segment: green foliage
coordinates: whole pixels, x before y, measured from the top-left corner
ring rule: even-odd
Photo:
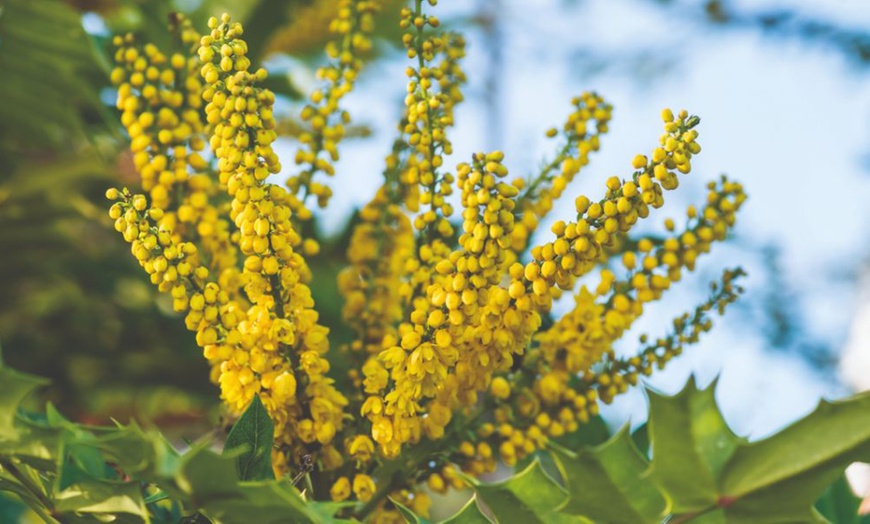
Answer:
[[[571,450],[558,446],[553,451],[565,488],[547,475],[537,462],[506,481],[492,485],[469,479],[480,501],[501,522],[514,522],[519,514],[524,522],[589,521],[599,523],[636,522],[640,523],[681,522],[744,524],[784,522],[795,523],[831,522],[859,523],[868,521],[857,516],[858,502],[842,478],[831,484],[851,461],[870,461],[870,393],[833,403],[823,402],[815,412],[773,436],[751,444],[733,434],[716,405],[713,385],[699,390],[691,379],[682,392],[669,398],[649,390],[650,403],[649,424],[632,434],[625,427],[602,445]],[[651,442],[652,461],[635,444],[645,444]]]
[[[99,91],[93,88],[94,79],[101,79],[107,84],[108,61],[98,59],[98,50],[83,30],[78,13],[59,0],[44,0],[37,2],[26,0],[5,0],[0,11],[0,68],[4,73],[4,80],[0,85],[0,160],[8,165],[0,165],[0,169],[9,169],[9,164],[17,157],[6,153],[31,150],[35,146],[59,146],[72,132],[82,134],[88,121],[99,120],[108,128],[114,117],[99,99]]]
[[[66,420],[50,406],[44,415],[25,414],[20,408],[23,399],[46,381],[0,366],[0,491],[14,493],[47,522],[91,523],[113,518],[115,522],[177,522],[183,514],[200,514],[200,522],[322,523],[334,521],[333,516],[341,506],[306,502],[289,480],[246,480],[272,471],[267,458],[264,462],[262,446],[266,439],[271,447],[271,421],[262,419],[263,406],[254,404],[232,431],[244,438],[227,447],[234,451],[223,457],[211,451],[209,441],[197,442],[186,453],[180,453],[158,432],[144,430],[135,424],[100,427],[83,426]],[[246,468],[242,469],[245,479],[239,478],[238,460],[247,456]],[[3,511],[14,511],[14,505],[4,503]],[[250,442],[254,444],[251,450],[244,449]]]
[[[621,430],[608,442],[598,447],[579,451],[575,456],[556,456],[566,480],[569,497],[561,512],[575,515],[584,515],[596,522],[603,523],[615,523],[628,521],[640,523],[660,523],[665,502],[659,491],[643,477],[649,462],[634,445],[626,427]]]
[[[724,464],[737,448],[739,440],[730,430],[716,406],[713,386],[698,391],[692,379],[684,390],[674,397],[666,397],[649,390],[650,412],[649,433],[654,460],[651,470],[651,480],[665,493],[669,512],[678,514],[699,511],[716,504],[718,497],[717,482]],[[681,460],[676,463],[663,458],[680,456]]]
[[[557,508],[566,502],[567,496],[565,492],[544,470],[539,461],[534,461],[527,468],[506,480],[495,483],[483,483],[471,477],[465,477],[467,482],[472,486],[480,500],[484,501],[494,517],[500,522],[551,523],[572,521],[557,512]]]
[[[476,496],[446,523],[481,524],[489,522],[593,523],[643,522],[715,522],[719,523],[830,522],[837,524],[859,524],[869,521],[856,515],[859,501],[849,490],[841,472],[852,460],[870,461],[870,393],[833,403],[823,402],[813,414],[772,436],[752,444],[732,434],[715,403],[713,386],[699,390],[691,380],[682,392],[670,397],[651,392],[648,434],[653,456],[651,461],[634,443],[644,441],[641,429],[633,435],[624,427],[603,444],[568,449],[558,444],[550,451],[560,478],[553,478],[536,459],[507,480],[490,484],[466,477]],[[145,430],[136,424],[95,427],[72,423],[49,404],[44,413],[23,412],[21,403],[47,381],[0,365],[0,493],[0,515],[20,515],[21,509],[12,494],[48,522],[92,523],[114,518],[114,522],[316,523],[343,522],[336,515],[357,507],[353,504],[309,502],[287,478],[273,479],[270,461],[273,426],[257,397],[231,431],[222,456],[213,452],[211,440],[198,441],[182,454],[157,431]],[[429,522],[394,502],[410,523],[423,524]]]
[[[229,433],[224,449],[224,454],[232,454],[236,451],[240,452],[235,460],[240,480],[265,480],[274,478],[271,461],[271,453],[274,437],[274,425],[260,399],[255,395],[249,407]]]

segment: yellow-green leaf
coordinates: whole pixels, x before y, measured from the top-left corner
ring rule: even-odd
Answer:
[[[595,448],[579,451],[575,458],[558,452],[553,455],[559,464],[564,476],[569,497],[561,511],[566,514],[583,516],[597,523],[610,523],[617,524],[625,522],[659,524],[665,505],[665,500],[656,488],[644,475],[649,465],[648,461],[634,446],[627,425],[607,442]]]
[[[704,389],[698,389],[692,377],[681,392],[671,397],[663,396],[649,389],[649,419],[648,432],[653,456],[650,471],[650,479],[659,486],[668,503],[667,511],[671,513],[687,513],[696,512],[717,504],[719,493],[717,479],[723,467],[742,440],[735,435],[726,424],[716,404],[714,396],[714,383]]]

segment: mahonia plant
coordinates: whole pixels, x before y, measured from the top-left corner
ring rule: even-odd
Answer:
[[[311,497],[337,501],[358,500],[354,515],[376,522],[401,522],[401,515],[387,497],[426,516],[430,493],[464,486],[469,478],[493,471],[499,461],[510,466],[576,431],[606,403],[666,363],[711,328],[711,314],[737,299],[739,270],[726,271],[706,302],[674,320],[671,331],[654,341],[642,335],[637,355],[623,359],[613,349],[651,302],[656,301],[717,242],[725,238],[745,197],[742,186],[723,177],[712,183],[702,208],[689,207],[684,221],[665,220],[665,235],[632,236],[632,228],[664,204],[666,192],[676,189],[698,152],[698,117],[663,110],[664,133],[648,155],[637,155],[623,175],[608,178],[602,196],[577,196],[573,215],[555,222],[543,243],[531,246],[532,235],[570,183],[589,162],[610,122],[612,107],[595,92],[574,97],[565,124],[546,133],[557,144],[555,156],[533,177],[510,179],[502,151],[479,153],[449,169],[454,108],[462,101],[464,41],[460,35],[442,31],[437,17],[427,13],[421,0],[401,9],[402,40],[410,60],[405,109],[376,194],[361,210],[347,250],[348,266],[338,276],[345,320],[354,340],[333,349],[312,298],[310,260],[318,255],[318,242],[304,233],[316,207],[326,207],[332,193],[328,185],[350,117],[341,105],[362,70],[379,1],[341,0],[330,28],[336,37],[327,47],[328,63],[317,72],[322,83],[300,110],[305,126],[292,169],[283,169],[272,146],[277,136],[273,93],[262,87],[267,71],[252,68],[241,26],[227,15],[209,20],[209,32],[201,36],[181,15],[173,19],[177,50],[137,45],[132,35],[115,37],[117,100],[144,192],[109,189],[110,216],[153,283],[170,295],[201,349],[228,410],[238,415],[258,396],[274,423],[274,475],[293,477],[310,470]],[[553,302],[565,292],[573,295],[574,306],[560,318],[550,319]],[[273,183],[273,175],[289,171],[285,186]],[[340,361],[345,372],[331,376],[332,364]]]

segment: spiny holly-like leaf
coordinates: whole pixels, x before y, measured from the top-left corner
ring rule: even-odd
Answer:
[[[18,435],[15,439],[9,440],[0,438],[0,456],[14,457],[27,464],[42,470],[51,469],[55,467],[62,448],[63,438],[62,431],[51,428],[46,428],[25,420],[20,420],[17,426]]]
[[[74,442],[66,445],[58,461],[58,472],[56,484],[56,490],[60,492],[73,485],[87,480],[113,479],[117,476],[112,469],[108,467],[100,450],[94,447]]]
[[[230,431],[224,449],[224,453],[243,450],[236,458],[236,462],[239,478],[243,480],[257,480],[274,479],[274,474],[271,463],[271,454],[274,436],[274,425],[260,399],[255,395],[249,406],[242,416]]]
[[[125,426],[119,426],[112,431],[92,438],[88,442],[102,451],[106,456],[124,472],[150,482],[158,482],[162,479],[172,478],[177,474],[181,456],[165,438],[155,431],[145,432],[135,422]]]
[[[477,497],[476,494],[463,506],[463,508],[453,516],[443,522],[442,524],[491,524],[491,520],[482,513],[477,503]]]
[[[723,506],[726,506],[726,514],[735,518],[751,515],[757,522],[771,522],[775,519],[791,518],[795,521],[811,518],[810,507],[851,461],[870,461],[870,393],[865,393],[845,400],[833,402],[822,401],[813,413],[773,436],[738,448],[722,470],[719,482]]]
[[[504,481],[490,484],[481,482],[473,478],[464,476],[475,491],[480,499],[491,511],[498,523],[507,524],[515,522],[551,524],[565,522],[577,522],[576,518],[557,513],[557,508],[564,504],[567,494],[542,468],[540,462],[536,460],[524,470]]]
[[[672,398],[651,393],[649,430],[653,457],[649,475],[668,500],[671,517],[678,522],[726,523],[730,524],[805,523],[828,522],[812,506],[832,481],[838,477],[849,462],[870,460],[870,392],[837,402],[821,402],[815,412],[771,437],[752,443],[736,437],[726,425],[714,400],[712,387],[700,391],[691,380],[684,390]]]
[[[717,479],[722,469],[741,441],[728,427],[716,405],[714,395],[714,383],[702,390],[698,390],[692,377],[683,390],[670,398],[647,389],[650,403],[648,430],[653,456],[649,478],[659,486],[667,501],[667,511],[671,513],[687,513],[700,511],[716,504],[718,499]]]
[[[625,522],[659,524],[665,505],[665,500],[656,488],[643,474],[649,466],[649,462],[634,446],[627,425],[605,444],[589,450],[580,450],[574,458],[558,452],[554,455],[565,477],[569,498],[561,511],[566,514],[583,516],[597,523],[610,523],[617,524]]]
[[[471,498],[456,514],[446,520],[440,522],[440,524],[492,524],[492,521],[481,512],[477,502],[477,495],[475,494]],[[390,499],[405,519],[408,524],[432,524],[430,521],[416,514],[408,508],[395,500]]]

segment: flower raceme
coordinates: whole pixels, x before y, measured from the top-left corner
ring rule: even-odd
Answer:
[[[430,502],[422,486],[437,492],[464,485],[459,470],[475,476],[493,470],[499,460],[509,465],[575,431],[598,413],[598,407],[670,360],[712,327],[711,311],[721,311],[738,297],[740,270],[726,271],[706,302],[674,320],[672,331],[652,342],[642,335],[638,355],[619,358],[613,350],[650,303],[657,300],[727,234],[745,197],[741,185],[725,178],[710,183],[703,207],[689,207],[681,230],[668,218],[665,235],[637,236],[633,228],[665,204],[665,198],[692,169],[692,157],[700,152],[697,117],[664,110],[662,138],[646,155],[637,155],[623,177],[609,177],[599,200],[577,196],[573,216],[554,222],[544,243],[530,247],[532,235],[599,146],[611,118],[611,106],[595,92],[577,96],[565,124],[546,133],[559,144],[553,159],[531,178],[510,178],[503,152],[477,153],[451,170],[447,163],[455,107],[462,102],[464,39],[445,31],[419,0],[399,13],[409,65],[404,112],[376,194],[361,210],[347,249],[347,267],[337,275],[350,342],[333,347],[315,306],[309,264],[320,248],[301,226],[313,216],[309,200],[327,206],[331,190],[324,180],[333,174],[350,115],[340,106],[361,72],[380,4],[371,0],[342,0],[337,8],[325,65],[317,74],[323,83],[301,109],[305,130],[286,186],[271,181],[284,171],[272,145],[277,137],[273,93],[262,86],[268,72],[253,68],[241,26],[227,15],[209,20],[209,32],[200,36],[182,16],[174,18],[177,50],[140,47],[131,35],[115,38],[118,103],[144,193],[109,189],[110,216],[153,283],[167,293],[195,335],[228,410],[238,415],[257,395],[275,422],[274,473],[291,476],[302,467],[302,457],[315,457],[315,497],[363,501],[358,517],[387,523],[399,517],[387,495],[425,514]],[[558,319],[550,313],[555,299],[566,293],[573,295],[573,307]]]

